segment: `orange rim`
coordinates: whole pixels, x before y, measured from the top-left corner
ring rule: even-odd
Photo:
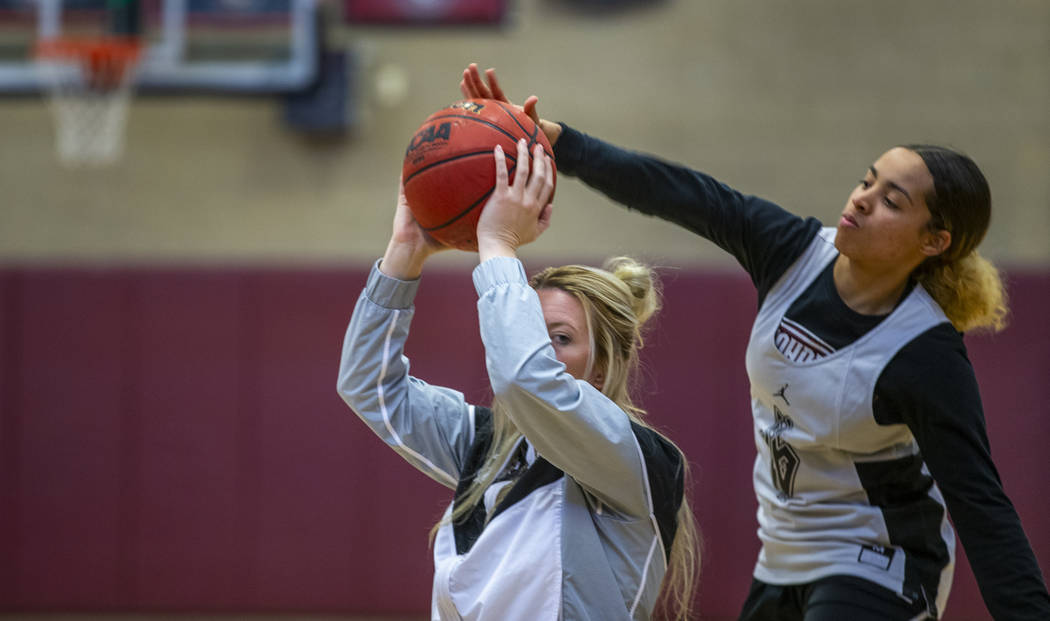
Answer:
[[[93,82],[114,85],[122,79],[127,69],[137,61],[141,52],[141,43],[137,38],[117,37],[105,37],[107,38],[87,39],[59,38],[42,40],[37,43],[34,50],[36,58],[43,60],[69,62],[78,62],[91,77]]]

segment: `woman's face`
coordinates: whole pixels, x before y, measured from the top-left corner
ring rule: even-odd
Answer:
[[[897,147],[885,153],[872,164],[851,194],[840,219],[835,244],[839,251],[853,262],[876,269],[895,269],[907,265],[909,271],[920,264],[926,258],[946,249],[950,238],[945,231],[931,232],[926,228],[931,216],[924,197],[933,191],[933,179],[920,156],[905,148]]]
[[[587,370],[591,355],[591,347],[584,308],[577,298],[561,289],[553,288],[544,288],[537,291],[540,301],[549,336],[553,345],[557,359],[566,366],[566,371],[575,378],[590,381],[595,384],[591,377],[586,377]]]

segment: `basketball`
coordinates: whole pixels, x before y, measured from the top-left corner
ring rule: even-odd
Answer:
[[[404,156],[402,176],[406,198],[415,219],[426,232],[445,245],[464,250],[477,251],[476,226],[484,205],[495,188],[496,177],[493,150],[497,144],[502,146],[507,162],[509,180],[513,182],[517,156],[517,140],[526,139],[530,155],[538,142],[553,163],[553,153],[547,137],[530,118],[514,106],[495,100],[471,99],[455,103],[429,116],[412,137]]]

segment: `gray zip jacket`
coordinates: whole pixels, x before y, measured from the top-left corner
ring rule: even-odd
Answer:
[[[588,383],[574,379],[555,357],[537,295],[528,284],[519,260],[494,257],[474,269],[481,333],[492,390],[524,438],[476,509],[462,520],[441,527],[434,543],[435,576],[432,595],[432,619],[513,621],[650,619],[666,567],[683,490],[682,455],[659,434],[630,420],[624,411]],[[337,390],[348,405],[384,441],[413,466],[456,492],[449,512],[482,466],[492,436],[492,413],[467,403],[459,391],[430,385],[409,375],[409,362],[403,352],[419,281],[400,281],[383,275],[375,264],[345,334]],[[508,485],[512,487],[497,503],[495,494]]]

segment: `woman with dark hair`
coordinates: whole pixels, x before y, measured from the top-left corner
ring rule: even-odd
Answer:
[[[987,181],[970,158],[946,148],[920,145],[894,147],[872,162],[852,192],[834,229],[789,213],[771,202],[735,191],[703,173],[614,146],[538,116],[534,96],[522,108],[538,122],[554,147],[559,172],[574,176],[632,210],[666,219],[709,239],[736,257],[757,286],[759,306],[745,357],[751,388],[757,457],[754,472],[761,550],[740,619],[861,620],[938,618],[945,608],[954,568],[955,534],[947,516],[954,521],[988,608],[996,619],[1050,620],[1050,599],[1029,542],[992,462],[977,383],[963,343],[962,332],[980,328],[1001,329],[1006,311],[1003,287],[995,267],[975,252],[988,227],[991,201]],[[472,64],[460,84],[464,96],[507,100],[490,69],[487,84]]]

